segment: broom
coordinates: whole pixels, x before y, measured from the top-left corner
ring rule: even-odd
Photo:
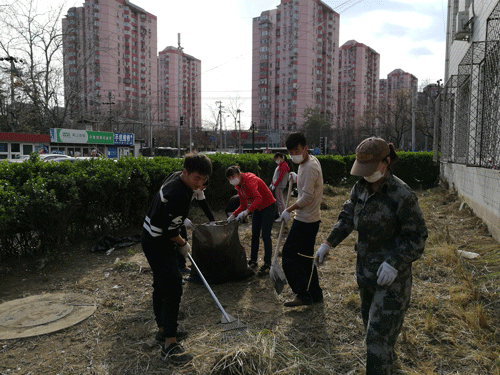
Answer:
[[[280,266],[277,258],[281,242],[285,222],[282,219],[278,238],[275,252],[274,253],[269,275],[277,294],[279,294],[283,291],[284,287],[287,283],[286,277],[283,272]],[[287,197],[285,207],[288,207],[289,202],[292,190],[292,182],[290,174],[289,179]]]

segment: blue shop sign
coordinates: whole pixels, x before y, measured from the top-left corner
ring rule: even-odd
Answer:
[[[114,140],[113,144],[116,145],[129,146],[133,146],[134,144],[134,134],[130,133],[115,133],[113,134]]]

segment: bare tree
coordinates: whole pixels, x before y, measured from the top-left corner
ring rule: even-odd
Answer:
[[[11,103],[20,118],[23,118],[21,130],[46,133],[49,127],[56,127],[63,123],[66,114],[63,103],[62,44],[62,36],[60,23],[63,7],[50,7],[44,11],[39,11],[36,0],[14,2],[3,7],[0,19],[0,25],[3,35],[0,45],[0,49],[4,55],[17,58],[19,63],[11,73],[15,93],[10,98],[17,103]]]
[[[392,143],[397,147],[404,148],[405,136],[411,132],[411,92],[407,90],[400,90],[393,95],[388,99],[381,99],[379,103],[379,111],[378,115],[380,134],[385,140]]]

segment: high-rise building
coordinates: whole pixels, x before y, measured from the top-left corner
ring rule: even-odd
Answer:
[[[373,116],[378,106],[379,90],[379,81],[380,55],[371,48],[354,40],[349,40],[340,47],[339,56],[338,99],[338,124],[341,126],[356,129],[367,126],[374,127],[375,117]]]
[[[392,97],[403,90],[406,90],[411,93],[412,91],[416,94],[418,86],[418,80],[415,76],[400,69],[395,69],[387,75],[387,79],[384,83],[385,91],[380,90],[380,98],[385,99],[390,101]],[[379,83],[382,85],[382,82]]]
[[[158,55],[158,79],[159,105],[158,118],[160,123],[177,126],[181,116],[185,127],[201,127],[201,61],[185,53],[174,47],[167,47]],[[181,110],[179,114],[179,102]]]
[[[62,21],[64,37],[63,41],[64,63],[65,97],[69,104],[72,116],[75,120],[90,123],[102,130],[124,130],[116,128],[120,122],[137,120],[143,123],[154,120],[157,115],[157,17],[126,0],[85,0],[83,6],[70,8]]]
[[[337,102],[339,15],[321,0],[282,0],[276,9],[263,11],[260,16],[253,19],[252,99],[252,120],[258,129],[297,130],[304,125],[304,110],[309,109],[315,110],[329,118],[335,117]]]

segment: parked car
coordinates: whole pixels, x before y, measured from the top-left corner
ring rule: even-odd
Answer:
[[[62,159],[67,158],[65,159],[72,158],[71,156],[60,154],[40,154],[39,156],[41,160],[45,161],[49,161],[55,159]]]
[[[80,160],[78,159],[73,157],[62,155],[60,156],[64,156],[66,157],[61,157],[46,159],[44,159],[44,161],[49,162],[58,162],[67,161],[73,163],[76,161]]]

